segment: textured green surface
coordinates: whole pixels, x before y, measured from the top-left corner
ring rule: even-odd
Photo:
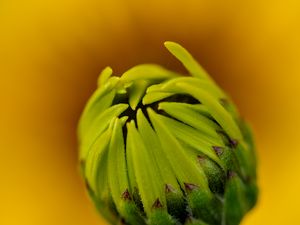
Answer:
[[[184,76],[154,64],[144,64],[136,66],[126,72],[120,77],[113,76],[111,67],[105,68],[98,80],[98,88],[88,102],[80,120],[78,128],[81,169],[90,195],[100,213],[112,224],[151,225],[238,225],[246,213],[255,205],[257,197],[255,149],[251,131],[240,117],[232,101],[217,85],[185,49],[176,43],[166,41],[165,46],[186,68],[191,76]]]

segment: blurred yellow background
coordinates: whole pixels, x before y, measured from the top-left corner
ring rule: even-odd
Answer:
[[[0,172],[0,225],[67,225],[97,225],[106,224],[97,214],[87,197],[77,167],[76,127],[79,116],[87,99],[96,87],[96,79],[99,73],[106,65],[111,65],[118,75],[135,64],[147,62],[159,63],[171,69],[182,70],[181,66],[167,52],[163,47],[164,40],[172,40],[183,44],[233,98],[238,105],[243,116],[251,122],[256,134],[259,158],[259,181],[261,193],[258,205],[243,221],[242,225],[266,225],[299,224],[300,180],[300,149],[299,145],[300,109],[300,2],[296,0],[255,0],[249,1],[227,0],[188,0],[184,1],[166,0],[154,0],[150,1],[138,0],[67,0],[37,1],[0,0],[0,7]]]

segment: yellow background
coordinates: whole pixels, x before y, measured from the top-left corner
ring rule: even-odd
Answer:
[[[241,112],[253,125],[256,135],[259,158],[259,181],[261,189],[259,204],[243,221],[243,225],[265,225],[300,224],[299,212],[300,192],[300,150],[299,146],[300,108],[300,2],[296,0],[254,0],[250,1],[218,0],[187,0],[183,1],[167,0],[87,0],[83,1],[1,0],[0,5],[0,219],[0,225],[89,225],[106,224],[98,216],[85,194],[84,187],[77,170],[76,123],[85,102],[95,88],[97,75],[107,65],[112,66],[118,74],[135,64],[147,62],[157,62],[170,68],[182,70],[179,64],[167,53],[162,44],[166,40],[177,41],[185,46],[233,98],[239,107]]]

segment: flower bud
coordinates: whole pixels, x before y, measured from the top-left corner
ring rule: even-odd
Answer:
[[[153,64],[138,65],[125,72],[121,77],[113,76],[111,68],[107,67],[100,75],[97,89],[88,102],[81,117],[78,129],[81,169],[90,196],[99,211],[111,224],[150,225],[238,225],[243,217],[255,204],[257,198],[255,149],[250,129],[240,117],[229,96],[223,92],[186,50],[176,43],[166,41],[165,46],[187,69],[188,74],[180,74]]]

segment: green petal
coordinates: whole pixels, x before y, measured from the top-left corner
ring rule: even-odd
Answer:
[[[192,75],[199,78],[210,79],[209,75],[207,73],[198,63],[189,52],[180,45],[174,42],[172,42],[168,41],[164,43],[165,46],[171,54],[173,54],[185,67],[189,72]]]
[[[232,139],[237,140],[241,140],[242,136],[240,131],[232,116],[227,112],[221,104],[206,91],[201,89],[194,85],[183,83],[177,83],[173,86],[169,86],[165,88],[166,93],[167,92],[174,91],[178,93],[185,93],[191,95],[204,105],[206,106],[210,113],[213,117],[228,134]]]
[[[160,186],[163,186],[162,182],[154,171],[153,166],[153,162],[152,158],[135,126],[134,122],[132,121],[129,123],[127,123],[128,139],[132,148],[132,158],[134,167],[134,171],[138,187],[146,214],[150,216],[153,205],[157,200],[161,201],[164,197],[162,195]]]
[[[120,213],[125,220],[127,222],[134,225],[139,225],[146,224],[138,208],[132,200],[129,191],[129,186],[127,172],[125,156],[125,149],[122,128],[122,120],[116,118],[114,124],[109,148],[108,161],[110,162],[108,165],[109,189],[111,191],[112,197],[119,213]],[[128,197],[123,196],[128,192]]]
[[[156,172],[158,177],[159,175],[163,181],[163,186],[161,190],[166,197],[166,202],[161,203],[168,206],[167,207],[169,214],[180,220],[186,216],[185,209],[186,211],[186,205],[184,199],[184,197],[172,168],[168,161],[168,159],[165,155],[160,143],[159,139],[157,135],[140,109],[139,109],[137,113],[137,117],[138,129],[144,142],[147,147],[148,151],[153,154],[154,164],[155,164],[154,168],[159,168]],[[151,223],[155,224],[158,222],[155,220],[161,217],[156,216],[162,214],[158,212],[154,215],[152,215]],[[170,217],[162,213],[164,219],[162,224],[167,224],[167,221],[173,221],[168,219]]]
[[[156,80],[161,81],[165,79],[173,78],[179,75],[174,72],[167,70],[160,66],[153,64],[143,64],[135,66],[127,71],[122,75],[121,80],[125,82],[135,81],[143,79],[144,80]]]
[[[137,185],[136,178],[134,170],[135,170],[133,160],[133,155],[134,151],[132,143],[132,134],[128,132],[128,123],[126,126],[127,131],[126,144],[126,154],[127,168],[129,183],[129,190],[132,195],[137,194],[135,191],[137,189]],[[139,197],[138,195],[137,197]]]
[[[103,132],[113,118],[118,116],[128,108],[128,104],[119,104],[111,107],[106,110],[97,117],[94,121],[92,125],[83,137],[80,148],[80,159],[84,159],[89,150],[90,147],[98,136]]]
[[[106,67],[100,74],[98,78],[98,85],[99,87],[104,85],[108,80],[111,76],[113,72],[112,68],[110,67]]]
[[[160,101],[164,99],[173,95],[174,95],[174,93],[160,92],[150,92],[146,94],[143,98],[142,102],[145,106],[146,105],[156,102]]]
[[[219,129],[219,126],[212,121],[210,119],[196,111],[191,107],[187,107],[188,104],[172,102],[160,102],[159,105],[158,109],[164,111],[173,117],[195,128],[199,131],[206,134],[207,135],[214,139],[220,139],[219,135],[215,131]]]
[[[85,176],[89,183],[90,188],[95,192],[101,191],[106,189],[102,189],[103,187],[100,189],[97,188],[98,174],[101,170],[99,167],[103,168],[106,172],[108,146],[111,135],[111,129],[107,129],[105,132],[100,135],[100,136],[93,145],[86,158],[85,165],[86,165],[85,170]],[[104,180],[106,179],[100,178]]]
[[[224,169],[224,165],[218,157],[213,149],[213,146],[221,146],[222,142],[218,140],[214,140],[207,137],[196,130],[184,124],[164,116],[160,116],[160,118],[161,122],[165,124],[168,128],[174,137],[189,145],[197,150],[202,153],[208,156],[216,162]]]
[[[227,99],[227,97],[223,91],[215,84],[209,80],[207,79],[199,79],[192,77],[180,77],[172,79],[171,79],[166,82],[165,81],[161,87],[161,91],[162,90],[167,87],[173,86],[177,83],[182,83],[189,84],[195,86],[197,86],[197,88],[202,89],[208,92],[209,92],[210,95],[217,99]]]
[[[147,81],[143,80],[139,80],[135,82],[134,82],[132,86],[130,87],[129,92],[129,104],[132,109],[135,110],[138,104],[141,100],[145,93],[146,89],[149,84]]]
[[[109,164],[108,165],[108,172],[110,189],[112,194],[113,199],[116,204],[117,208],[120,206],[121,198],[122,195],[129,187],[127,175],[127,171],[125,157],[125,149],[122,130],[121,123],[119,119],[115,118],[113,123],[114,123],[111,140],[110,141],[108,157]]]
[[[159,91],[157,92],[159,92],[164,84],[164,83],[168,81],[167,79],[166,81],[160,82],[162,83],[154,84],[152,85],[147,88],[146,93],[155,92]]]
[[[137,113],[137,118],[138,130],[150,154],[152,154],[151,157],[152,160],[154,165],[154,169],[158,169],[154,172],[156,172],[158,176],[160,176],[163,181],[161,189],[163,194],[164,192],[165,194],[165,185],[167,184],[172,185],[172,186],[176,191],[180,191],[180,187],[179,186],[176,178],[171,166],[168,162],[163,150],[161,146],[157,135],[151,127],[151,126],[144,115],[140,109],[139,109]],[[161,203],[165,204],[165,201]]]
[[[78,129],[80,140],[86,133],[86,132],[92,124],[96,117],[100,114],[105,110],[111,106],[116,93],[114,89],[104,88],[100,88],[95,91],[95,92],[85,108],[80,119],[79,125],[79,129]]]
[[[192,183],[200,186],[205,191],[209,192],[207,180],[203,170],[201,168],[197,167],[195,163],[188,157],[185,151],[177,140],[170,131],[168,126],[164,122],[162,116],[155,113],[152,109],[148,108],[148,112],[150,119],[159,138],[162,147],[166,156],[167,156],[170,163],[182,188],[184,188],[185,183]]]

